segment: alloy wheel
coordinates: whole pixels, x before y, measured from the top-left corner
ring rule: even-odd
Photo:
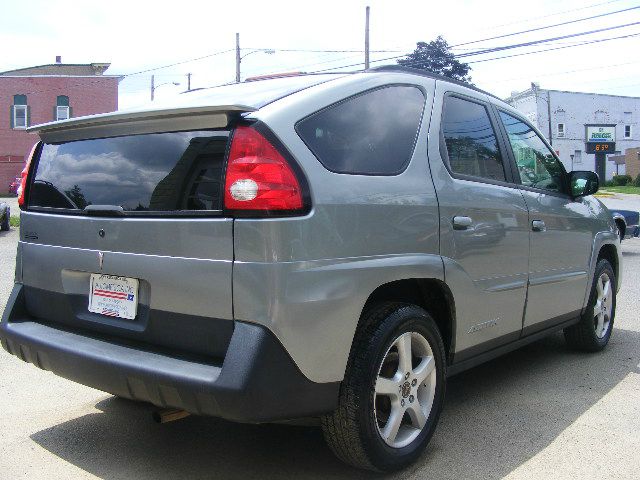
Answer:
[[[598,279],[596,285],[596,289],[597,295],[594,307],[594,325],[596,336],[601,339],[607,334],[610,326],[613,303],[612,283],[607,273],[603,272]]]
[[[374,401],[375,420],[378,432],[386,444],[394,448],[401,448],[408,445],[418,437],[425,427],[434,402],[436,385],[436,366],[432,348],[424,336],[416,332],[406,332],[397,337],[386,352],[381,364],[375,384]]]

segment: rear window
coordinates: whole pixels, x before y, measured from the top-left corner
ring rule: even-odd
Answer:
[[[402,172],[406,167],[412,155],[422,115],[425,99],[421,90],[416,87],[397,85],[373,90],[331,106],[306,118],[297,124],[296,129],[299,135],[318,159],[328,169],[336,173],[377,175],[393,175]]]
[[[219,210],[221,206],[221,181],[225,152],[229,134],[225,131],[190,131],[129,136],[86,140],[55,144],[44,144],[39,159],[29,194],[29,206],[81,210],[90,205],[120,206],[127,212],[153,212]]]

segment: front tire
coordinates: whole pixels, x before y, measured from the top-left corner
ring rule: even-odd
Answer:
[[[597,263],[588,305],[579,323],[564,329],[565,340],[570,347],[581,351],[594,352],[604,349],[608,343],[612,332],[615,317],[616,297],[616,282],[614,270],[609,262],[605,259],[601,259]]]
[[[364,314],[361,325],[354,339],[345,377],[341,387],[338,409],[322,418],[323,433],[331,449],[341,460],[356,467],[377,471],[389,471],[401,469],[418,458],[427,445],[435,430],[444,401],[446,377],[445,351],[440,333],[434,321],[426,311],[414,305],[395,303],[384,303],[373,308]]]

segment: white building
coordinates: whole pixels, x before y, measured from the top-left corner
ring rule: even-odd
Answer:
[[[623,154],[627,148],[640,147],[640,128],[637,123],[640,113],[640,98],[610,95],[541,89],[538,84],[532,83],[531,88],[520,93],[514,92],[505,101],[520,111],[547,137],[568,171],[575,170],[596,170],[595,154],[585,152],[586,125],[615,125],[616,149],[609,154]],[[611,179],[617,169],[614,162],[606,161],[606,178]],[[618,168],[620,175],[626,172],[621,164]]]

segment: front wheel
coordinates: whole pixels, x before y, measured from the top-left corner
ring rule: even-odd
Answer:
[[[384,303],[364,314],[361,327],[355,337],[344,381],[341,387],[338,410],[322,419],[324,436],[333,452],[342,460],[357,467],[380,471],[398,470],[413,462],[423,451],[435,430],[444,400],[446,372],[444,347],[438,328],[429,314],[417,306],[397,303]]]
[[[579,323],[564,330],[565,340],[569,346],[579,350],[593,352],[602,350],[608,343],[612,332],[615,315],[616,299],[616,282],[614,270],[608,260],[602,259],[597,263],[588,305]]]

